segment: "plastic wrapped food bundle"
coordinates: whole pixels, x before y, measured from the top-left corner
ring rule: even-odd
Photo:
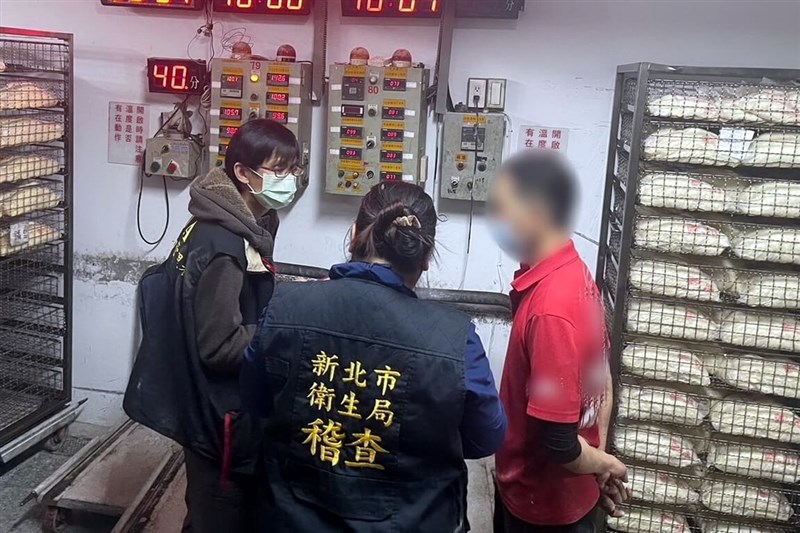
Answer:
[[[731,247],[734,253],[739,257],[750,260],[771,262],[800,264],[800,229],[777,227],[764,227],[739,234],[733,237],[731,241]]]
[[[12,226],[0,228],[0,257],[4,257],[23,250],[54,241],[60,238],[60,232],[49,225],[33,221],[18,222],[18,224],[24,224],[24,238],[20,239],[12,234]]]
[[[695,211],[724,212],[726,205],[726,191],[689,174],[669,172],[659,172],[646,174],[639,182],[639,203],[644,206]]]
[[[50,142],[58,139],[64,135],[64,126],[62,122],[32,118],[0,118],[0,148],[4,148],[29,144]]]
[[[680,348],[655,344],[633,343],[625,347],[622,353],[622,363],[629,372],[640,377],[664,381],[670,381],[705,386],[710,385],[710,378],[701,359],[690,352]]]
[[[628,485],[634,499],[665,505],[690,505],[699,502],[699,493],[677,478],[666,473],[640,467],[628,467]]]
[[[790,443],[800,443],[800,417],[790,409],[779,405],[766,403],[755,403],[735,398],[712,402],[709,417],[713,427],[720,432],[733,435],[767,439]]]
[[[655,301],[641,300],[633,300],[629,306],[627,317],[628,331],[635,333],[702,341],[716,340],[719,336],[719,325],[710,318],[694,310],[684,306],[667,304]]]
[[[50,186],[43,184],[33,183],[5,192],[0,192],[0,217],[13,217],[33,212],[38,210],[49,209],[55,207],[60,203],[61,199],[53,190]]]
[[[664,429],[653,426],[641,425],[643,426],[621,426],[616,429],[614,444],[616,449],[621,455],[637,460],[674,467],[683,468],[699,465],[701,462],[691,442],[687,439],[671,433]]]
[[[730,151],[721,151],[719,136],[709,131],[699,128],[662,128],[648,136],[645,140],[643,153],[646,159],[656,161],[722,166],[737,164]]]
[[[648,112],[653,116],[658,117],[673,118],[691,120],[700,120],[715,121],[719,120],[720,110],[719,105],[715,98],[701,96],[672,94],[669,94],[650,100],[648,104]]]
[[[772,132],[760,135],[751,141],[740,162],[744,166],[776,168],[800,168],[800,134],[794,133],[786,133]]]
[[[45,155],[37,154],[21,154],[0,159],[0,183],[14,182],[32,178],[48,176],[58,172],[61,165],[57,159]]]
[[[732,355],[714,358],[713,363],[707,363],[707,367],[711,373],[730,385],[740,389],[789,398],[800,399],[800,365],[789,360],[766,359],[753,355],[742,356]]]
[[[794,125],[800,124],[800,90],[779,88],[764,88],[740,98],[743,109],[750,115],[755,115],[761,121],[768,123]]]
[[[691,530],[685,517],[674,513],[658,510],[635,508],[637,509],[624,509],[625,515],[619,518],[611,517],[607,519],[607,524],[609,528],[626,533],[690,533]]]
[[[791,452],[744,445],[712,445],[708,455],[708,464],[726,473],[790,484],[800,482],[800,455]]]
[[[742,311],[735,311],[727,314],[722,320],[720,327],[720,339],[726,343],[739,346],[794,352],[800,352],[800,322],[790,316]]]
[[[751,185],[735,193],[734,211],[738,213],[753,216],[779,217],[786,218],[800,218],[800,183],[783,181],[770,181]]]
[[[626,386],[622,391],[619,407],[619,416],[623,418],[651,422],[659,422],[690,426],[699,426],[708,412],[708,405],[691,396],[674,390],[651,387],[637,387]]]
[[[631,265],[630,276],[630,282],[633,287],[641,291],[657,295],[703,301],[720,301],[720,290],[713,278],[698,268],[665,261],[649,260],[638,260]]]
[[[701,529],[703,533],[776,533],[776,530],[733,523],[728,523],[707,521],[703,521]]]
[[[800,309],[800,274],[782,273],[762,274],[746,275],[739,278],[736,283],[736,290],[741,301],[747,305],[754,307],[760,307],[790,309]]]
[[[53,107],[58,104],[58,97],[41,84],[30,82],[13,82],[0,87],[0,110],[46,108]]]
[[[779,492],[766,489],[728,481],[722,482],[708,482],[704,484],[701,493],[702,502],[707,508],[720,513],[752,518],[787,522],[794,513],[791,505],[784,495]]]
[[[662,252],[692,254],[710,256],[717,256],[723,253],[731,244],[727,236],[715,227],[695,221],[678,218],[642,218],[637,221],[634,238],[638,247]]]

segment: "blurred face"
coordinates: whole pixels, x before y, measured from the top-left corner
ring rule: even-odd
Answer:
[[[518,191],[513,178],[502,172],[493,182],[492,187],[490,205],[491,214],[493,219],[493,232],[498,243],[504,251],[514,258],[522,262],[530,260],[536,253],[537,245],[548,232],[553,231],[552,221],[548,208],[539,199],[522,196]]]

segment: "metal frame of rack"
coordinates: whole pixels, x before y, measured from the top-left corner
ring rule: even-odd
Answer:
[[[20,437],[39,423],[64,408],[72,399],[73,172],[73,67],[73,34],[0,27],[0,446]]]
[[[644,63],[620,66],[617,70],[596,279],[602,292],[611,343],[611,361],[617,394],[609,443],[634,470],[634,496],[627,521],[611,521],[610,527],[625,531],[685,531],[724,533],[731,526],[778,532],[800,531],[800,376],[800,334],[793,329],[800,324],[800,156],[800,70],[680,67]],[[636,520],[661,520],[661,524],[636,524]],[[771,427],[758,425],[768,419]]]

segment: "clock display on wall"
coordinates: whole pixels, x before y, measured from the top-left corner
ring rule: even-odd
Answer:
[[[442,2],[445,0],[342,0],[342,16],[371,17],[440,17]]]
[[[172,8],[176,9],[195,10],[201,9],[205,4],[205,0],[101,0],[101,5],[112,6],[135,7],[146,7],[167,9]]]
[[[287,15],[306,15],[310,14],[313,0],[207,0],[212,3],[214,12],[226,12],[244,14],[264,14]]]

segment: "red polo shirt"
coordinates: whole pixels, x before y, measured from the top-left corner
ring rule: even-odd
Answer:
[[[499,492],[506,507],[517,518],[535,525],[552,526],[573,524],[590,512],[599,499],[599,490],[594,476],[573,474],[554,461],[542,442],[538,420],[562,423],[580,423],[580,434],[593,446],[599,446],[597,415],[605,391],[607,342],[603,312],[598,290],[589,271],[571,243],[533,268],[520,270],[512,283],[513,290],[511,294],[514,317],[500,391],[500,396],[508,416],[508,430],[503,447],[496,455],[496,473]]]

